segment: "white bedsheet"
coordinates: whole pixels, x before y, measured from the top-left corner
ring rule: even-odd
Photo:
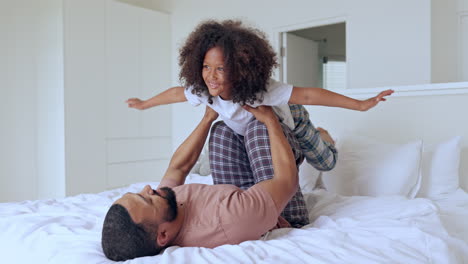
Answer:
[[[459,204],[445,212],[440,208],[449,200],[433,202],[426,199],[409,200],[403,197],[340,197],[322,190],[305,194],[310,213],[311,224],[301,229],[280,229],[269,233],[260,240],[243,242],[239,245],[226,245],[211,249],[190,247],[182,248],[176,246],[168,248],[162,255],[131,260],[126,263],[336,263],[468,263],[468,247],[466,238],[468,227],[459,221],[468,215],[468,198],[458,195]],[[0,204],[0,247],[2,263],[114,263],[104,257],[100,244],[100,234],[104,215],[113,201],[128,191],[139,191],[144,184],[135,184],[127,188],[123,188],[96,194],[84,194],[57,200],[45,200]],[[188,177],[188,182],[211,183],[211,178],[193,175]],[[450,217],[455,212],[459,218]]]
[[[439,214],[441,219],[449,234],[455,237],[457,237],[467,242],[468,242],[468,194],[464,191],[462,189],[458,189],[456,192],[444,195],[434,200],[434,203],[438,206],[439,210]]]

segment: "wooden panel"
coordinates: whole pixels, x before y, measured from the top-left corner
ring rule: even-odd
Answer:
[[[141,96],[144,98],[149,98],[167,89],[171,86],[171,51],[170,16],[150,10],[143,10],[140,14],[141,36],[140,46],[141,56],[141,70],[140,74],[141,82]],[[159,106],[142,112],[142,127],[141,136],[171,136],[171,106]]]
[[[171,155],[170,151],[171,143],[169,137],[155,137],[151,138],[137,138],[107,139],[107,163],[111,163],[134,162],[161,159],[169,159]]]
[[[36,24],[38,27],[37,32],[38,38],[36,56],[37,66],[37,98],[36,96],[37,109],[36,113],[37,117],[37,166],[38,182],[37,186],[39,199],[65,197],[65,160],[64,153],[65,149],[64,142],[64,98],[63,35],[63,8],[61,0],[41,0],[37,5],[36,10],[39,14]]]
[[[170,87],[170,20],[168,15],[119,2],[107,0],[107,78],[108,82],[107,91],[107,164],[107,188],[122,186],[141,181],[159,181],[167,167],[171,153],[171,106],[161,106],[141,111],[128,108],[124,101],[131,97],[137,97],[143,100],[148,99]]]
[[[65,147],[66,195],[73,195],[85,192],[98,192],[105,189],[106,183],[105,175],[106,171],[106,145],[105,139],[107,135],[106,126],[106,100],[107,96],[106,89],[107,81],[106,70],[106,6],[104,0],[64,0],[64,67],[65,85],[64,89],[65,113]]]
[[[153,182],[160,181],[168,165],[169,160],[153,160],[155,161],[137,162],[122,163],[116,164],[111,164],[108,166],[107,187],[109,189],[125,186],[129,185],[130,183],[145,182]]]
[[[140,79],[140,72],[142,69],[140,61],[140,31],[139,14],[140,8],[115,1],[107,0],[106,27],[106,47],[107,59],[106,63],[107,73],[107,95],[105,100],[107,101],[107,131],[109,137],[135,137],[140,136],[141,124],[141,114],[139,110],[132,109],[128,109],[124,101],[130,97],[140,97],[141,82]]]

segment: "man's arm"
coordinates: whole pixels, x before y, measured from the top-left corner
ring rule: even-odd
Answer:
[[[389,96],[395,91],[391,90],[387,90],[380,92],[377,96],[370,98],[366,100],[359,100],[348,97],[325,89],[319,88],[309,88],[293,87],[292,93],[289,102],[290,104],[311,105],[318,105],[335,107],[339,107],[348,109],[362,111],[366,111],[375,106],[382,101],[386,101],[386,96]]]
[[[188,101],[187,100],[184,93],[184,87],[172,87],[161,93],[147,100],[142,100],[138,98],[131,98],[125,101],[130,108],[135,108],[141,110],[147,109],[156,106]]]
[[[281,212],[292,197],[296,193],[298,185],[298,174],[294,156],[290,145],[284,134],[281,126],[276,116],[271,107],[267,106],[260,106],[257,108],[252,108],[248,106],[244,106],[244,108],[255,116],[257,120],[265,124],[267,128],[269,136],[272,159],[274,174],[274,178],[257,183],[263,187],[268,192],[269,192],[275,203],[279,212]]]
[[[184,184],[186,177],[198,159],[204,145],[212,123],[217,119],[218,115],[214,110],[207,106],[206,107],[206,111],[204,116],[198,125],[185,141],[180,145],[173,155],[167,170],[161,182],[163,181],[172,183],[170,185],[176,186]]]

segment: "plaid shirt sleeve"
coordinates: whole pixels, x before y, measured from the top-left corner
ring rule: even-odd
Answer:
[[[337,150],[333,145],[321,139],[319,131],[314,127],[309,118],[309,115],[306,109],[301,105],[290,104],[289,106],[295,123],[295,128],[293,132],[299,142],[302,151],[308,163],[318,170],[321,171],[329,171],[335,167],[337,159]]]

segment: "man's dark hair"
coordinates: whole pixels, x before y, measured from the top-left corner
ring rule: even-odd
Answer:
[[[260,30],[243,25],[241,21],[233,20],[226,20],[219,22],[212,20],[207,20],[199,25],[188,37],[179,54],[179,65],[181,69],[179,78],[184,86],[193,86],[192,92],[199,96],[208,96],[208,102],[212,104],[212,98],[204,81],[202,75],[202,70],[204,58],[207,51],[214,47],[219,47],[223,52],[225,65],[224,65],[228,80],[231,85],[232,102],[243,104],[249,103],[251,104],[255,101],[262,101],[263,98],[257,98],[258,94],[262,95],[266,90],[267,83],[272,74],[273,68],[277,66],[277,61],[276,54],[267,39],[265,34]]]
[[[144,256],[151,256],[159,254],[163,248],[157,247],[156,242],[156,236],[157,226],[146,224],[136,224],[131,218],[126,208],[118,204],[114,204],[110,208],[106,215],[104,222],[102,233],[102,247],[105,255],[108,258],[115,261],[122,261]]]
[[[158,227],[158,223],[135,223],[132,219],[127,209],[119,204],[114,204],[109,209],[104,220],[101,244],[106,257],[115,261],[122,261],[144,256],[153,256],[158,254],[168,246],[161,247],[157,246],[156,240]],[[159,189],[163,191],[163,196],[157,192],[155,194],[165,199],[168,204],[168,208],[163,218],[164,221],[171,222],[175,220],[177,216],[177,204],[175,191],[168,187],[163,187]]]

